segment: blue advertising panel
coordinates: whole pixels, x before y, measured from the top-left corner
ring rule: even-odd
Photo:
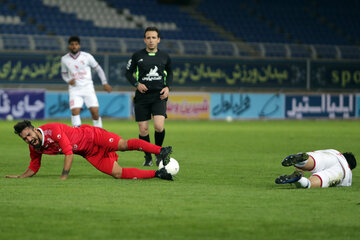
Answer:
[[[14,90],[8,89],[10,90],[0,90],[0,119],[44,119],[45,99],[45,90],[30,90],[32,89],[24,90]]]
[[[245,94],[219,93],[215,93],[211,95],[210,103],[211,101],[211,119],[223,119],[229,117],[236,119],[240,119],[242,118],[246,119],[267,118],[284,118],[284,95],[280,94]]]
[[[298,119],[307,118],[348,118],[355,117],[356,106],[356,102],[355,95],[351,94],[321,94],[317,95],[286,95],[285,106],[285,118],[294,118]]]
[[[348,89],[351,90],[356,89],[360,89],[360,62],[343,62],[345,61],[336,62],[312,61],[311,64],[311,80],[312,78],[311,87],[313,89],[335,89],[339,90],[340,89],[344,90]]]
[[[356,100],[357,98],[356,103],[356,117],[360,117],[360,95],[357,95]]]
[[[110,93],[100,92],[96,94],[98,98],[99,102],[99,112],[100,116],[104,117],[125,118],[130,118],[130,93]],[[47,92],[46,95],[45,118],[70,118],[71,114],[69,107],[69,96],[67,92]],[[86,117],[90,118],[91,114],[84,104],[83,108],[81,112],[81,117]]]

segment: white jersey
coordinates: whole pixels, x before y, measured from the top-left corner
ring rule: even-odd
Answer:
[[[333,149],[328,149],[326,150],[320,150],[312,152],[307,152],[307,154],[314,158],[315,164],[314,168],[310,171],[313,175],[317,176],[321,179],[322,185],[321,187],[346,186],[351,186],[352,182],[352,172],[345,157],[338,151]]]
[[[91,54],[86,52],[80,51],[75,55],[69,53],[65,55],[61,58],[61,68],[62,74],[66,76],[66,79],[63,79],[67,82],[75,78],[75,85],[69,85],[69,91],[75,91],[86,88],[94,88],[92,77],[91,68],[96,68],[98,65],[98,63]]]

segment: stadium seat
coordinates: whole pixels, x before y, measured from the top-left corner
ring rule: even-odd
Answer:
[[[34,36],[35,45],[35,49],[38,50],[59,51],[62,50],[58,39],[54,37],[40,36]]]
[[[30,50],[30,43],[27,35],[15,35],[9,36],[11,35],[6,35],[2,37],[3,43],[3,48],[5,49],[24,50]]]

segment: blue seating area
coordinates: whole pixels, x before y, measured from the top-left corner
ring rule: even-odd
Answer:
[[[59,40],[55,38],[46,36],[34,36],[35,48],[36,50],[53,51],[61,51]]]
[[[248,9],[242,8],[240,6],[240,2],[236,0],[223,1],[220,5],[217,0],[204,0],[197,10],[203,13],[207,18],[211,19],[215,22],[223,27],[228,31],[233,33],[236,37],[241,39],[246,42],[260,42],[283,43],[288,43],[289,41],[284,34],[277,33],[275,29],[273,29],[262,22],[255,16],[249,13]]]
[[[345,0],[340,2],[336,0],[294,0],[290,1],[282,0],[227,0],[220,3],[216,0],[202,0],[195,10],[225,29],[241,41],[235,42],[230,42],[213,30],[176,5],[161,4],[156,0],[76,0],[76,4],[71,0],[28,0],[25,5],[23,0],[3,0],[0,6],[0,48],[6,50],[19,50],[62,51],[66,50],[67,38],[71,35],[79,35],[82,40],[81,46],[84,51],[94,51],[106,53],[131,53],[144,47],[142,36],[145,27],[152,25],[158,26],[161,32],[162,42],[159,47],[171,54],[190,55],[203,55],[237,57],[248,56],[256,56],[276,58],[285,58],[360,59],[360,23],[357,10],[360,6],[360,1]]]
[[[126,52],[128,53],[132,53],[139,50],[144,48],[144,43],[142,39],[124,39],[124,40],[126,47]]]
[[[350,43],[347,40],[323,24],[316,18],[312,16],[306,9],[312,9],[313,7],[309,1],[301,0],[288,1],[278,0],[269,1],[263,0],[259,1],[255,4],[251,1],[247,0],[248,4],[267,20],[273,21],[275,27],[279,27],[286,33],[290,34],[292,41],[296,43],[298,41],[305,44],[331,44],[346,45]]]
[[[265,50],[265,56],[270,57],[286,57],[287,55],[285,47],[283,44],[266,44],[265,42],[264,46]]]
[[[290,45],[289,48],[291,53],[291,57],[294,58],[311,58],[311,49],[310,51],[309,46],[303,45]]]
[[[346,0],[342,1],[332,0],[317,0],[317,5],[315,6],[315,10],[319,16],[326,20],[326,24],[330,25],[335,31],[340,31],[340,35],[343,35],[344,38],[348,39],[348,42],[353,43],[360,43],[360,24],[359,15],[360,1],[356,1]]]
[[[95,39],[95,43],[97,47],[97,51],[102,52],[120,53],[121,53],[121,46],[118,40],[116,39],[110,39],[103,38],[99,39]]]
[[[235,50],[233,44],[225,42],[213,42],[209,44],[212,50],[212,55],[215,56],[235,56]]]
[[[241,0],[243,1],[231,0],[225,1],[218,5],[218,0],[203,0],[198,9],[209,18],[221,25],[237,37],[242,39],[247,42],[286,43],[321,44],[342,45],[350,45],[351,43],[347,38],[339,34],[318,19],[320,18],[310,14],[316,10],[323,14],[335,23],[337,19],[342,19],[350,13],[351,18],[347,20],[341,20],[339,27],[354,37],[359,36],[360,32],[359,30],[360,26],[357,11],[360,3],[356,1],[347,1],[346,3],[334,0],[329,1],[325,0],[319,0],[319,6],[315,7],[310,1],[302,0],[294,0],[290,1],[280,0],[274,0],[270,1],[266,0]],[[345,4],[346,13],[341,16],[331,13],[339,9],[343,9]],[[355,23],[347,25],[349,20]],[[323,10],[328,8],[332,10]]]
[[[360,59],[360,49],[359,47],[349,46],[340,46],[338,47],[339,49],[341,54],[341,58],[346,59]]]
[[[27,36],[23,35],[25,36],[4,36],[3,39],[3,48],[6,50],[21,50],[30,49],[30,42]]]
[[[185,41],[183,42],[184,48],[184,53],[188,55],[208,55],[208,48],[205,42],[197,41]]]
[[[314,45],[314,47],[316,52],[317,58],[334,59],[338,58],[337,57],[337,55],[336,48],[332,46],[328,45]]]
[[[181,49],[179,41],[171,40],[162,40],[160,46],[161,50],[165,51],[169,54],[179,54],[181,53]]]
[[[131,0],[124,0],[120,1],[116,0],[105,0],[110,4],[118,9],[129,9],[131,13],[137,16],[145,16],[148,21],[157,23],[158,22],[176,23],[177,30],[171,30],[161,29],[163,39],[191,40],[203,40],[220,41],[224,40],[215,32],[211,30],[206,26],[199,23],[194,19],[190,17],[187,13],[180,11],[179,7],[172,5],[162,5],[158,4],[156,0],[139,0],[135,1]]]

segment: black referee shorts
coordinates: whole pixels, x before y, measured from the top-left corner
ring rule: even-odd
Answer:
[[[167,98],[163,100],[160,99],[160,96],[159,92],[148,93],[142,94],[139,92],[137,90],[134,99],[134,106],[135,118],[136,122],[145,121],[147,121],[151,119],[151,115],[155,116],[156,115],[161,115],[167,118],[166,112],[167,102]]]

